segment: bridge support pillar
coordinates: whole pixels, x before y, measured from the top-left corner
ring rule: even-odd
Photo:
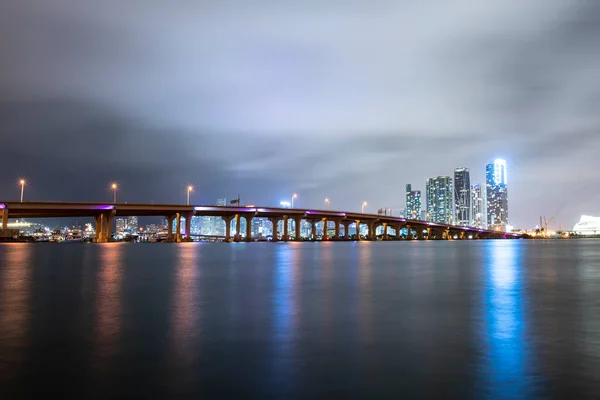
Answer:
[[[252,240],[252,221],[254,217],[252,216],[247,215],[246,217],[245,215],[246,223],[246,235],[245,239],[247,242],[251,242]]]
[[[412,234],[412,227],[410,225],[406,225],[407,233],[406,240],[411,240],[413,239]]]
[[[371,241],[377,240],[376,239],[376,224],[375,222],[371,222],[367,224],[368,230],[367,239]]]
[[[103,242],[109,242],[111,238],[112,234],[112,224],[114,212],[108,212],[104,214],[103,221]]]
[[[384,229],[383,234],[383,240],[385,241],[389,240],[388,233],[388,223],[385,223],[384,221],[383,226]]]
[[[295,241],[299,241],[302,240],[301,235],[301,222],[303,218],[299,216],[294,218],[295,224]]]
[[[313,241],[317,240],[317,233],[316,224],[316,220],[312,219],[314,220],[309,221],[311,222],[311,240]]]
[[[282,219],[283,221],[283,231],[282,240],[286,242],[289,240],[289,219],[287,215],[284,215]]]
[[[231,222],[233,218],[232,216],[222,216],[224,217],[220,217],[224,220],[225,224],[225,240],[226,242],[230,242],[231,240]]]
[[[8,219],[8,215],[9,211],[6,207],[1,210],[2,214],[2,230],[7,229]]]
[[[351,223],[350,221],[344,221],[342,223],[344,227],[344,233],[343,240],[350,240],[349,228]]]
[[[240,216],[239,214],[235,214],[236,228],[235,227],[236,232],[235,233],[234,240],[235,242],[239,242],[240,241],[241,233],[241,225]]]
[[[184,228],[185,238],[187,240],[191,240],[191,221],[193,217],[193,214],[191,213],[187,213],[184,215],[185,219],[185,230]]]
[[[340,241],[340,221],[338,220],[334,220],[334,225],[335,233],[334,240],[338,241],[339,239]]]
[[[322,219],[323,225],[323,233],[322,240],[325,241],[329,240],[329,237],[327,233],[328,223],[327,217]]]
[[[168,231],[167,240],[168,242],[172,242],[173,240],[173,222],[175,218],[175,216],[171,215],[173,216],[168,216],[166,217],[167,221],[167,233]]]
[[[452,238],[451,231],[448,229],[445,230],[446,240],[452,240]]]
[[[104,215],[101,214],[94,216],[95,228],[96,235],[95,240],[96,243],[102,243],[103,241],[103,216]]]
[[[356,240],[359,241],[361,240],[360,229],[360,225],[361,221],[360,220],[356,220],[355,222],[356,226]]]
[[[461,231],[460,236],[459,234],[459,238],[460,240],[464,240],[466,239],[466,235],[464,231]]]
[[[425,239],[424,234],[424,230],[422,226],[418,226],[414,229],[416,229],[417,235],[417,239],[419,240],[423,240]]]
[[[181,242],[181,215],[182,214],[178,213],[176,215],[176,224],[175,241],[177,242]]]
[[[399,223],[394,225],[394,228],[396,232],[396,240],[401,240],[400,233],[401,235],[401,230],[403,226],[401,223]]]
[[[275,217],[270,217],[269,220],[272,224],[272,240],[273,242],[277,242],[279,240],[278,233],[278,223],[281,218]]]

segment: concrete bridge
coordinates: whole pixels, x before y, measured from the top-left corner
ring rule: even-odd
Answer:
[[[157,216],[166,218],[168,222],[168,240],[175,242],[191,239],[190,230],[191,218],[195,216],[214,216],[223,218],[226,228],[225,241],[252,241],[252,218],[268,218],[273,224],[273,240],[317,240],[317,223],[325,224],[325,231],[334,230],[333,236],[324,235],[320,240],[350,240],[349,230],[352,224],[356,224],[356,240],[377,240],[376,231],[381,225],[383,231],[382,240],[388,240],[475,239],[514,239],[522,237],[517,234],[486,230],[470,227],[456,226],[375,214],[368,214],[322,210],[298,209],[246,206],[169,205],[161,204],[99,203],[64,202],[0,202],[0,211],[2,215],[2,229],[6,229],[9,218],[29,219],[89,217],[94,219],[96,226],[96,242],[107,242],[111,234],[113,218],[123,216]],[[301,224],[303,220],[310,222],[312,230],[309,238],[301,238]],[[240,218],[246,219],[246,234],[240,232]],[[368,232],[365,239],[358,233],[364,223]],[[181,232],[182,217],[186,221],[183,236]],[[278,221],[283,221],[282,233],[278,231]],[[402,238],[400,233],[403,228],[407,229],[408,234]],[[231,232],[232,221],[235,221],[235,236]],[[294,222],[293,232],[290,232],[290,219]],[[344,236],[340,234],[340,226],[344,226]],[[395,231],[395,235],[390,235],[389,228]],[[173,221],[177,227],[173,233]]]

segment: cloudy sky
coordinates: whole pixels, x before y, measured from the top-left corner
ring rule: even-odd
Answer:
[[[584,213],[600,216],[600,179],[597,166],[600,155],[600,0],[406,1],[307,0],[300,2],[273,0],[158,1],[154,0],[5,0],[0,3],[0,156],[3,166],[0,176],[0,199],[18,198],[17,177],[28,177],[27,199],[109,201],[108,181],[119,180],[121,201],[185,202],[185,183],[196,185],[195,202],[212,203],[219,197],[245,196],[248,203],[272,205],[299,193],[298,206],[319,207],[328,196],[334,209],[357,210],[365,200],[372,211],[379,207],[404,208],[404,184],[423,190],[427,177],[452,174],[455,167],[471,167],[472,182],[483,181],[485,164],[496,158],[506,158],[509,168],[509,216],[515,226],[534,226],[541,215],[552,216],[568,228]]]

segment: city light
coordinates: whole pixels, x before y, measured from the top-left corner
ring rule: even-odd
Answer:
[[[24,188],[26,184],[26,180],[24,178],[20,178],[18,182],[18,185],[19,183],[21,189],[20,194],[20,202],[23,202],[24,190]]]
[[[280,204],[282,207],[287,208],[293,207],[291,202],[286,201],[281,201]]]
[[[192,185],[188,185],[187,188],[187,205],[190,205],[190,192],[191,194],[194,190],[194,187]]]
[[[330,200],[327,198],[324,200],[328,207],[328,210],[331,210],[331,207]]]
[[[291,207],[292,208],[294,208],[294,200],[299,197],[298,196],[295,192],[292,196]]]
[[[367,202],[366,201],[362,203],[361,209],[361,213],[365,214],[364,213],[364,210],[367,205]]]
[[[111,191],[113,191],[113,203],[116,203],[116,195],[119,188],[118,185],[118,183],[113,181],[109,185]]]

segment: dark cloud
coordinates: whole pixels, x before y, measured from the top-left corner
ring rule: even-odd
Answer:
[[[410,183],[423,190],[426,177],[452,174],[453,167],[470,166],[473,181],[483,181],[484,165],[498,156],[508,159],[510,215],[515,225],[532,226],[540,214],[553,215],[567,227],[583,213],[600,215],[600,192],[594,167],[600,142],[598,110],[600,95],[600,3],[592,0],[514,0],[465,6],[461,2],[355,1],[307,1],[293,5],[276,1],[186,1],[174,3],[165,1],[9,0],[0,3],[0,154],[5,170],[0,179],[0,198],[16,197],[16,176],[25,175],[32,182],[26,194],[39,199],[95,200],[110,197],[105,185],[114,178],[122,183],[121,199],[129,201],[181,202],[187,182],[197,185],[196,201],[212,202],[218,197],[245,194],[249,203],[274,204],[298,191],[299,204],[316,207],[328,196],[334,208],[357,209],[364,200],[374,207],[402,208],[404,184]]]

